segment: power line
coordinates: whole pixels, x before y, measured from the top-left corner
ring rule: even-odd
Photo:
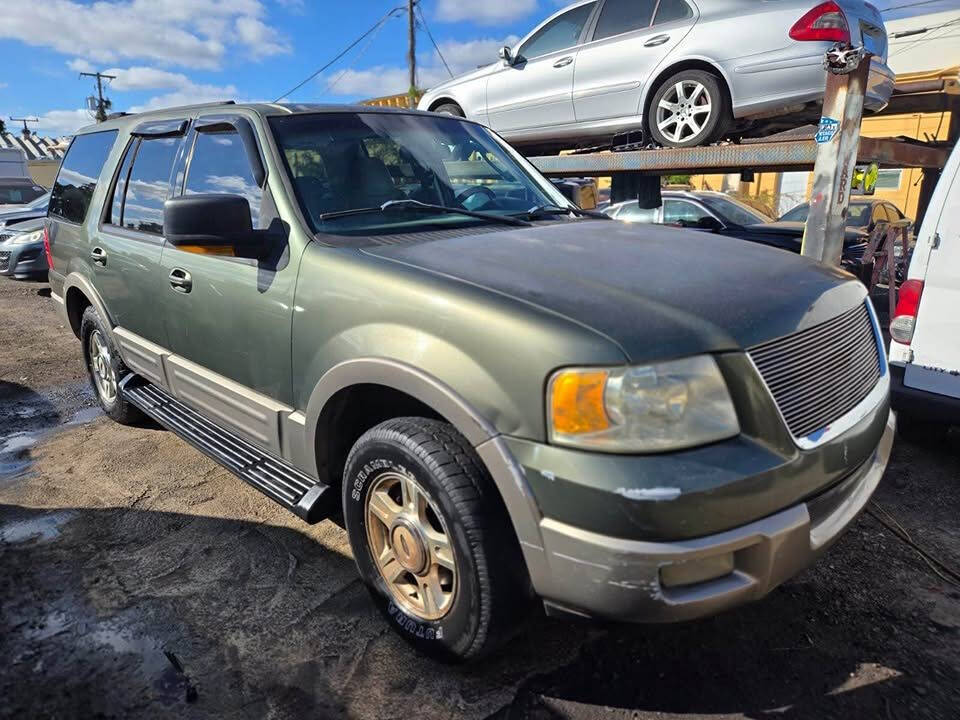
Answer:
[[[931,4],[941,2],[944,0],[923,0],[923,1],[888,7],[880,11],[881,13],[885,13],[893,10],[902,9]]]
[[[422,13],[422,9],[419,5],[415,8],[420,19],[420,24],[427,34],[443,64],[452,79],[454,76],[430,30]]]
[[[372,33],[378,29],[392,17],[398,13],[407,10],[402,6],[389,10],[385,15],[366,31],[352,42],[332,59],[295,86],[286,92],[281,94],[274,102],[279,102],[281,99],[290,95],[298,90],[334,64]]]
[[[960,22],[960,17],[955,19],[936,28],[932,29],[932,34],[928,35],[920,38],[898,49],[894,52],[888,54],[888,60],[892,57],[903,53],[924,42],[930,42],[944,37],[944,34],[939,35],[933,34],[939,31],[946,29],[947,35],[953,30],[953,26]]]
[[[384,26],[380,25],[369,37],[367,41],[350,63],[333,79],[328,83],[324,89],[324,94],[329,93],[339,82],[356,64],[365,54],[372,44]]]

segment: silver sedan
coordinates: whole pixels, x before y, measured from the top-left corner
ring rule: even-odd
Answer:
[[[837,42],[863,46],[873,55],[866,101],[867,110],[882,110],[892,93],[895,76],[886,64],[888,40],[881,15],[875,7],[861,0],[816,3],[809,0],[781,0],[773,3],[746,0],[583,0],[554,13],[513,48],[503,47],[499,61],[433,88],[421,98],[420,109],[465,116],[489,125],[513,144],[545,147],[591,140],[604,141],[617,135],[642,129],[659,145],[679,147],[709,143],[731,133],[748,136],[816,121],[825,86],[824,53]]]

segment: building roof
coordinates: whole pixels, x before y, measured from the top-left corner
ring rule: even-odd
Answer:
[[[63,156],[69,141],[68,137],[54,138],[46,138],[31,134],[29,137],[25,137],[19,132],[5,132],[0,134],[0,149],[14,148],[23,150],[28,160],[40,160],[44,159],[55,160],[60,160]]]

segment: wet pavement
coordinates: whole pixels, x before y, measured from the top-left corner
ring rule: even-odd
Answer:
[[[79,344],[54,315],[51,301],[31,286],[0,280],[0,303],[11,319],[0,328],[0,717],[393,718],[765,718],[955,718],[960,704],[960,588],[936,576],[915,552],[865,515],[822,561],[755,605],[689,624],[645,627],[557,621],[536,615],[502,653],[475,665],[452,669],[417,656],[379,618],[356,575],[344,531],[330,521],[307,527],[173,436],[152,426],[123,428],[103,417],[83,379]],[[923,447],[899,442],[877,499],[932,554],[956,568],[960,563],[960,443],[955,432],[945,444]]]

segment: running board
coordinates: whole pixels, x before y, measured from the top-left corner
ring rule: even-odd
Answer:
[[[334,513],[337,492],[281,460],[264,453],[249,442],[211,422],[175,398],[166,391],[135,374],[130,374],[121,381],[119,389],[125,399],[145,414],[235,474],[247,483],[312,525]]]

